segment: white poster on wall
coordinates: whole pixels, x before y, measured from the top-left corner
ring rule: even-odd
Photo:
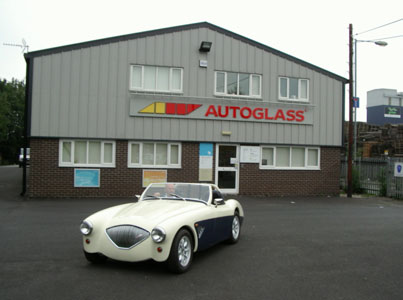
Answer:
[[[241,151],[240,162],[243,163],[259,163],[260,157],[260,147],[252,146],[241,146]]]
[[[213,144],[211,143],[200,143],[199,146],[199,181],[212,181],[213,179]]]

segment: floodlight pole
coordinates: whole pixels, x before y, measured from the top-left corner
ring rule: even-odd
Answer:
[[[353,134],[353,128],[352,124],[353,120],[353,27],[351,23],[349,26],[349,120],[348,133],[349,131],[348,140],[348,156],[347,183],[348,181],[347,195],[350,199],[352,196],[352,156]]]
[[[26,171],[27,163],[27,150],[29,142],[28,139],[28,91],[29,93],[27,82],[27,78],[26,76],[25,89],[25,94],[24,117],[24,124],[23,147],[23,157],[22,164],[23,168],[22,189],[21,194],[19,195],[24,196],[26,192],[27,180],[27,169]],[[28,53],[29,49],[29,47],[26,43],[25,39],[22,39],[22,44],[7,43],[3,43],[3,45],[8,46],[19,47],[21,48],[23,53]],[[27,62],[26,74],[28,77],[28,64]]]
[[[353,138],[354,142],[353,157],[353,161],[355,165],[357,162],[357,116],[357,112],[358,108],[357,105],[354,105],[354,136]],[[354,39],[354,89],[353,94],[356,99],[357,97],[357,41],[358,40]]]

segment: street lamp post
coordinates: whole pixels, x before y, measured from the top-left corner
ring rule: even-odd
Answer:
[[[380,46],[385,46],[388,44],[386,42],[377,40],[358,40],[353,38],[353,28],[352,24],[349,24],[349,115],[348,138],[348,148],[347,181],[348,184],[347,189],[347,196],[351,198],[353,190],[352,185],[352,174],[353,134],[353,118],[354,94],[356,97],[356,92],[357,64],[356,66],[357,58],[357,42],[370,42]],[[355,76],[353,76],[353,54],[355,51]],[[356,133],[354,139],[354,148],[356,148]],[[353,88],[353,83],[355,83],[355,88]],[[355,107],[355,115],[357,113]],[[355,47],[353,48],[353,42]],[[356,122],[354,124],[356,127]]]
[[[352,196],[352,153],[353,135],[352,130],[353,128],[352,123],[353,101],[353,27],[351,23],[349,26],[349,115],[348,138],[348,155],[347,176],[347,180],[348,184],[347,191],[347,195],[350,199]]]
[[[387,42],[379,40],[360,40],[354,39],[354,98],[357,98],[357,43],[360,42],[364,42],[373,43],[376,45],[381,46],[383,47],[388,45]],[[357,109],[359,108],[354,105],[354,161],[356,161],[357,157]]]

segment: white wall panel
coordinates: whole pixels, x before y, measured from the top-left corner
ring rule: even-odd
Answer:
[[[81,93],[80,87],[84,84],[83,79],[80,72],[81,60],[81,50],[75,50],[72,54],[72,63],[71,82],[71,86],[72,92],[70,100],[71,105],[70,106],[69,114],[72,120],[70,123],[70,136],[76,136],[81,137],[79,129],[80,123],[79,125],[80,117],[79,119],[80,107],[80,91]]]
[[[59,129],[60,125],[58,120],[61,103],[59,99],[61,98],[61,54],[60,54],[55,54],[51,56],[51,67],[50,80],[51,78],[50,86],[49,119],[49,124],[54,124],[55,126],[49,127],[49,136],[59,136]]]
[[[71,93],[70,85],[71,63],[71,52],[63,52],[61,55],[61,67],[60,72],[61,76],[60,97],[60,101],[59,99],[60,104],[59,117],[58,127],[59,131],[56,136],[68,136],[70,123],[69,110],[70,95]]]
[[[32,115],[31,132],[32,136],[44,136],[80,138],[121,139],[149,139],[203,141],[269,144],[291,144],[340,146],[341,139],[343,83],[322,73],[228,35],[206,28],[200,28],[142,37],[133,40],[123,41],[41,56],[34,58],[32,99]],[[310,102],[306,108],[313,113],[313,125],[246,122],[240,121],[158,118],[130,116],[130,101],[138,97],[149,97],[151,103],[159,101],[181,103],[184,98],[211,101],[221,104],[222,98],[214,97],[214,74],[216,70],[262,74],[262,99],[253,101],[278,104],[278,76],[309,78],[309,88]],[[183,67],[183,95],[133,93],[129,89],[131,64]],[[200,53],[198,49],[202,40],[213,41],[212,50],[208,53]],[[207,60],[208,68],[199,67],[199,59]],[[231,137],[222,136],[222,130],[231,131]],[[305,108],[300,104],[295,104],[296,109]],[[238,100],[233,97],[233,102],[235,106]]]

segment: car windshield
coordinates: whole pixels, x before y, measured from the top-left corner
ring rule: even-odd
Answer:
[[[144,192],[142,196],[142,200],[165,199],[171,200],[188,201],[194,201],[207,203],[209,199],[210,195],[210,191],[209,186],[205,185],[198,184],[176,183],[156,183],[148,186],[148,187]]]

